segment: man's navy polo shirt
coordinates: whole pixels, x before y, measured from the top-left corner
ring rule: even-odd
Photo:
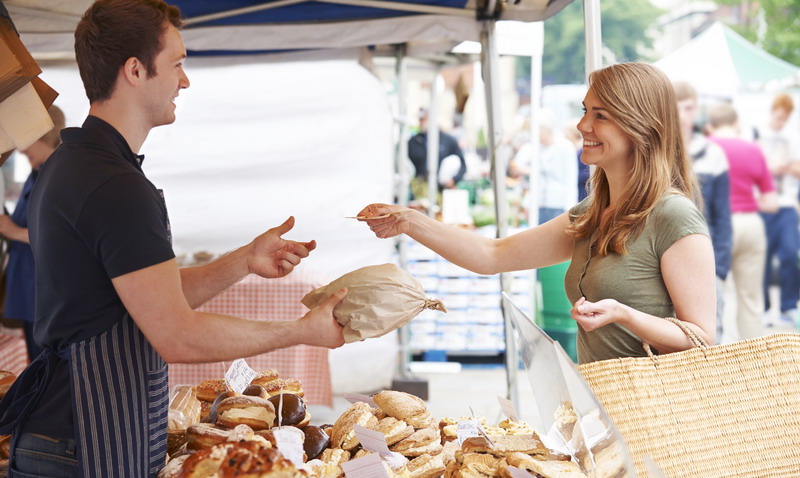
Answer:
[[[29,217],[29,236],[36,263],[36,314],[35,337],[38,344],[58,350],[105,332],[121,319],[126,311],[110,279],[175,258],[170,241],[166,208],[159,192],[141,171],[141,157],[133,153],[126,141],[111,125],[96,117],[88,116],[82,127],[61,130],[62,144],[43,166],[31,195]],[[57,373],[24,429],[28,432],[63,438],[73,438],[72,416],[68,367],[67,362],[60,362]]]

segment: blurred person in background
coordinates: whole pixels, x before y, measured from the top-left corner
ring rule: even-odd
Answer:
[[[438,182],[439,190],[455,188],[458,183],[466,174],[467,168],[463,153],[456,138],[439,129]],[[428,145],[428,111],[422,107],[419,112],[419,132],[411,137],[408,142],[408,155],[415,169],[415,175],[411,183],[412,193],[416,199],[428,197],[428,165],[427,157]]]
[[[762,316],[765,304],[763,286],[767,242],[764,222],[758,212],[777,212],[778,203],[772,178],[761,148],[754,142],[741,139],[737,112],[731,104],[721,103],[709,109],[708,128],[711,141],[719,145],[725,153],[729,163],[730,197],[733,235],[731,265],[737,299],[737,322],[740,340],[763,335]]]
[[[710,141],[702,134],[694,130],[698,108],[697,93],[693,86],[686,82],[675,82],[673,86],[676,96],[684,143],[692,160],[692,166],[700,184],[704,207],[703,212],[707,222],[714,250],[717,280],[717,336],[720,341],[723,333],[724,295],[724,282],[730,270],[733,234],[731,220],[729,167],[727,157],[721,147]]]
[[[33,333],[34,317],[34,260],[28,234],[28,207],[30,195],[42,165],[61,143],[60,132],[65,126],[65,118],[63,112],[56,106],[52,106],[47,110],[55,127],[20,153],[27,157],[31,167],[31,172],[24,183],[12,215],[0,215],[0,236],[9,240],[8,261],[6,272],[6,298],[3,317],[23,321],[24,335],[29,361],[33,361],[43,350],[35,343]]]
[[[767,243],[764,284],[765,311],[769,312],[770,306],[769,288],[773,274],[773,262],[777,256],[778,261],[780,324],[794,327],[798,318],[797,304],[800,299],[800,269],[798,269],[798,252],[800,252],[800,233],[798,221],[798,194],[800,194],[800,152],[792,150],[792,142],[786,129],[786,125],[794,109],[794,104],[790,95],[782,92],[773,99],[768,123],[757,130],[758,142],[764,153],[777,190],[779,206],[778,211],[773,213],[762,213],[766,231]],[[774,325],[767,313],[767,326]]]

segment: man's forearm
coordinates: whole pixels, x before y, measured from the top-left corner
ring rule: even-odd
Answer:
[[[242,279],[248,274],[246,260],[246,249],[249,245],[238,249],[208,264],[200,266],[183,268],[180,271],[183,292],[190,306],[195,309]]]

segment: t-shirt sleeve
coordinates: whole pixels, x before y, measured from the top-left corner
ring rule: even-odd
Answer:
[[[702,214],[690,199],[682,196],[670,196],[664,200],[663,204],[654,212],[657,223],[655,234],[655,247],[656,252],[659,258],[677,241],[686,235],[697,234],[709,235],[707,224]]]
[[[78,219],[79,227],[87,244],[97,255],[107,271],[109,277],[113,278],[160,263],[175,257],[171,244],[167,227],[167,212],[157,190],[143,176],[133,173],[114,176],[95,190],[91,195]]]

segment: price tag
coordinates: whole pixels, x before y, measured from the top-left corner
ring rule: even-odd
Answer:
[[[347,401],[351,403],[364,402],[370,406],[374,408],[379,408],[377,404],[373,400],[370,396],[366,395],[351,393],[344,393],[344,397]]]
[[[385,435],[378,431],[369,429],[355,423],[354,428],[355,434],[364,449],[385,456],[391,456],[392,454],[387,445]]]
[[[291,430],[279,428],[274,428],[271,430],[276,442],[276,446],[281,454],[295,465],[295,467],[300,468],[304,464],[303,457],[304,452],[303,445],[303,441],[301,438],[301,434],[295,433]]]
[[[504,414],[513,422],[518,422],[518,415],[515,407],[512,401],[498,395],[498,401]]]
[[[225,379],[228,386],[231,389],[237,394],[241,394],[248,387],[252,381],[258,374],[256,371],[249,367],[244,359],[238,359],[234,361],[225,374]]]
[[[380,455],[376,453],[372,453],[363,457],[342,463],[341,466],[347,478],[389,478],[389,475],[381,460]]]
[[[466,438],[476,437],[480,435],[479,428],[479,422],[476,420],[462,420],[457,423],[456,431],[457,433],[457,439],[460,448]]]
[[[529,472],[516,467],[508,466],[506,469],[512,478],[531,478],[533,475]]]

